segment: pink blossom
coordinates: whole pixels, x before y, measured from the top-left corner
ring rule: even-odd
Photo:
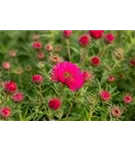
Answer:
[[[52,70],[51,77],[53,81],[60,82],[66,85],[70,88],[71,91],[75,91],[80,89],[83,85],[84,83],[84,79],[82,71],[74,64],[70,62],[68,62],[64,61],[66,62],[61,62],[54,66]]]
[[[17,93],[12,96],[13,101],[15,102],[19,102],[23,101],[24,97],[23,93],[19,92]]]

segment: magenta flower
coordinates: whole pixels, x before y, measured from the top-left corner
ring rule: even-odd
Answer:
[[[127,104],[131,102],[132,102],[132,96],[128,94],[124,96],[123,101]]]
[[[5,82],[4,86],[4,90],[9,93],[12,94],[16,92],[17,88],[18,88],[16,83],[12,81],[7,81],[9,82]]]
[[[106,101],[110,100],[111,96],[111,93],[110,95],[109,91],[104,90],[100,92],[100,96],[101,100]]]
[[[11,114],[11,108],[7,107],[2,107],[0,110],[0,116],[4,118],[8,118]]]
[[[52,80],[56,82],[60,82],[66,85],[70,88],[71,91],[75,91],[80,89],[83,85],[84,83],[84,79],[83,74],[79,68],[74,64],[70,62],[68,62],[64,61],[66,62],[61,62],[54,66],[52,70],[51,77]]]
[[[39,84],[43,82],[43,78],[40,74],[36,74],[32,76],[32,80],[34,84],[35,83]]]
[[[109,33],[105,35],[105,40],[108,44],[111,43],[115,40],[115,36],[111,33]]]
[[[20,92],[17,93],[12,96],[13,101],[15,102],[19,102],[23,101],[24,97],[24,94]]]

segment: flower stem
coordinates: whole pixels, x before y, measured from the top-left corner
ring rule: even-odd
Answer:
[[[86,61],[86,59],[88,55],[88,49],[83,47],[80,49],[80,62],[83,67]]]
[[[75,103],[71,103],[69,110],[66,116],[66,120],[68,118],[71,111],[73,107],[73,104]]]
[[[39,92],[38,92],[41,98],[43,104],[43,102],[44,98],[42,94],[42,89],[40,84],[38,87],[39,88]]]
[[[83,67],[86,61],[86,59],[88,55],[88,50],[86,48],[83,52],[83,58],[82,65]]]
[[[70,43],[69,39],[66,39],[67,48],[69,61],[71,60],[71,54],[70,47]]]
[[[64,87],[64,84],[61,83],[60,86],[60,93],[61,97],[60,97],[62,100],[62,97],[64,90],[63,91]]]
[[[120,60],[116,62],[112,68],[112,70],[116,68],[121,61]]]
[[[22,117],[21,112],[19,112],[19,115],[20,121],[24,121]]]
[[[85,49],[81,48],[80,51],[80,61],[81,65],[83,61],[83,50]]]
[[[103,50],[101,50],[98,54],[99,57],[102,57],[104,55],[107,48],[107,46],[105,46]]]
[[[71,112],[76,99],[77,99],[78,95],[78,93],[75,93],[75,98],[73,102],[71,103],[68,113],[66,115],[66,120],[69,116],[69,115]]]
[[[17,106],[18,110],[18,114],[20,121],[23,121],[23,119],[21,111],[21,104],[18,104],[18,108]]]

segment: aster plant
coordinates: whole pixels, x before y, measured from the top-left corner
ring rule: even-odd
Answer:
[[[79,31],[66,30],[62,31],[0,31],[0,120],[5,121],[86,121],[131,121],[135,120],[135,42],[135,31],[109,31],[97,30]]]

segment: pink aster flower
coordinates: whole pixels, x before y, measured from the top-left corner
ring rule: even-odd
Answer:
[[[127,104],[131,102],[132,102],[132,96],[128,94],[124,96],[123,101]]]
[[[110,95],[109,91],[104,90],[100,92],[100,96],[101,100],[106,101],[110,100],[111,96],[111,93]]]
[[[108,77],[108,82],[114,82],[115,80],[115,76],[111,75]]]
[[[17,93],[16,94],[12,96],[12,98],[14,102],[19,102],[23,101],[24,97],[23,93],[19,92]]]
[[[105,35],[105,40],[107,43],[111,43],[115,40],[115,36],[111,33],[109,33]]]
[[[32,76],[32,80],[34,84],[35,83],[39,84],[43,82],[43,78],[40,74],[36,74]]]
[[[49,100],[48,104],[51,109],[56,110],[60,108],[61,104],[61,100],[58,98],[53,98]]]
[[[12,94],[16,92],[17,88],[17,84],[16,83],[12,81],[9,81],[5,83],[4,86],[4,90],[9,93]]]
[[[66,62],[61,62],[54,66],[52,70],[51,77],[53,81],[60,82],[66,85],[70,88],[71,91],[75,91],[80,89],[83,85],[84,83],[84,79],[82,71],[74,64],[70,62],[68,62],[64,61]]]
[[[64,30],[63,33],[64,37],[69,38],[72,34],[72,30]]]
[[[11,109],[8,107],[4,107],[0,109],[0,116],[4,118],[8,118],[11,114]]]
[[[92,75],[89,71],[85,71],[83,72],[84,80],[85,82],[89,81],[92,77]]]
[[[11,67],[9,62],[3,62],[2,65],[3,69],[7,70],[11,69],[9,68]]]
[[[122,111],[118,106],[114,106],[111,111],[112,116],[118,118],[122,115]]]
[[[42,48],[42,43],[39,41],[35,41],[37,42],[34,42],[32,46],[34,49],[38,49],[38,50]]]

